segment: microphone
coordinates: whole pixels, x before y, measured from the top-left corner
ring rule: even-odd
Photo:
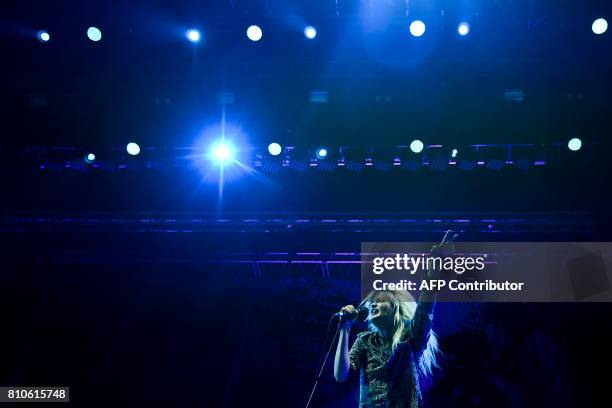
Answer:
[[[369,312],[369,311],[368,307],[362,304],[363,305],[361,305],[355,309],[355,313],[354,314],[358,320],[361,317],[366,317]],[[341,311],[334,314],[333,317],[339,317],[339,318],[343,317],[349,314]]]

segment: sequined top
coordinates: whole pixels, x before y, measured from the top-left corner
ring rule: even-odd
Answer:
[[[432,324],[434,302],[419,302],[412,320],[406,322],[406,327],[402,336],[402,341],[398,346],[395,353],[392,353],[391,345],[384,342],[382,338],[378,333],[367,331],[360,333],[350,349],[349,359],[351,371],[360,373],[360,398],[359,407],[376,408],[418,408],[423,406],[422,397],[419,385],[418,362],[427,344]]]

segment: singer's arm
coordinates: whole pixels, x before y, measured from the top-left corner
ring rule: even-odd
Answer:
[[[334,378],[339,382],[345,381],[347,379],[350,367],[348,343],[348,339],[350,331],[350,326],[346,325],[341,325],[339,329],[339,338],[336,351],[334,363]]]
[[[411,322],[412,340],[413,350],[419,355],[422,353],[426,346],[429,339],[429,335],[431,330],[436,298],[437,290],[432,290],[430,291],[422,290],[417,305],[415,313]]]
[[[431,290],[422,290],[420,294],[415,313],[412,320],[411,325],[413,347],[415,352],[420,355],[427,345],[432,325],[434,311],[438,289]],[[454,247],[452,242],[446,242],[443,240],[442,244],[433,246],[431,251],[435,256],[445,257],[454,254]],[[441,273],[439,269],[432,268],[427,271],[427,279],[434,280],[440,279]]]

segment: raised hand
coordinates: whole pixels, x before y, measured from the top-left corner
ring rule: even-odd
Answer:
[[[443,258],[454,255],[455,250],[454,241],[459,235],[450,230],[447,230],[442,240],[439,245],[434,245],[431,250],[432,255]],[[440,275],[440,271],[431,268],[428,272],[428,277],[431,279],[437,279]]]
[[[454,241],[459,235],[450,230],[447,230],[440,244],[432,246],[431,252],[434,256],[445,257],[453,255],[455,251]]]

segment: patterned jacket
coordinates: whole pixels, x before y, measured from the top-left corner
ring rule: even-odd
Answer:
[[[432,325],[433,311],[435,303],[430,301],[422,301],[421,297],[412,320],[406,322],[406,327],[402,336],[402,341],[398,346],[395,353],[392,353],[391,346],[383,342],[381,337],[377,332],[367,331],[360,333],[350,349],[349,359],[351,372],[359,373],[360,379],[360,400],[359,407],[376,408],[419,408],[423,406],[419,383],[418,362],[427,344]]]

